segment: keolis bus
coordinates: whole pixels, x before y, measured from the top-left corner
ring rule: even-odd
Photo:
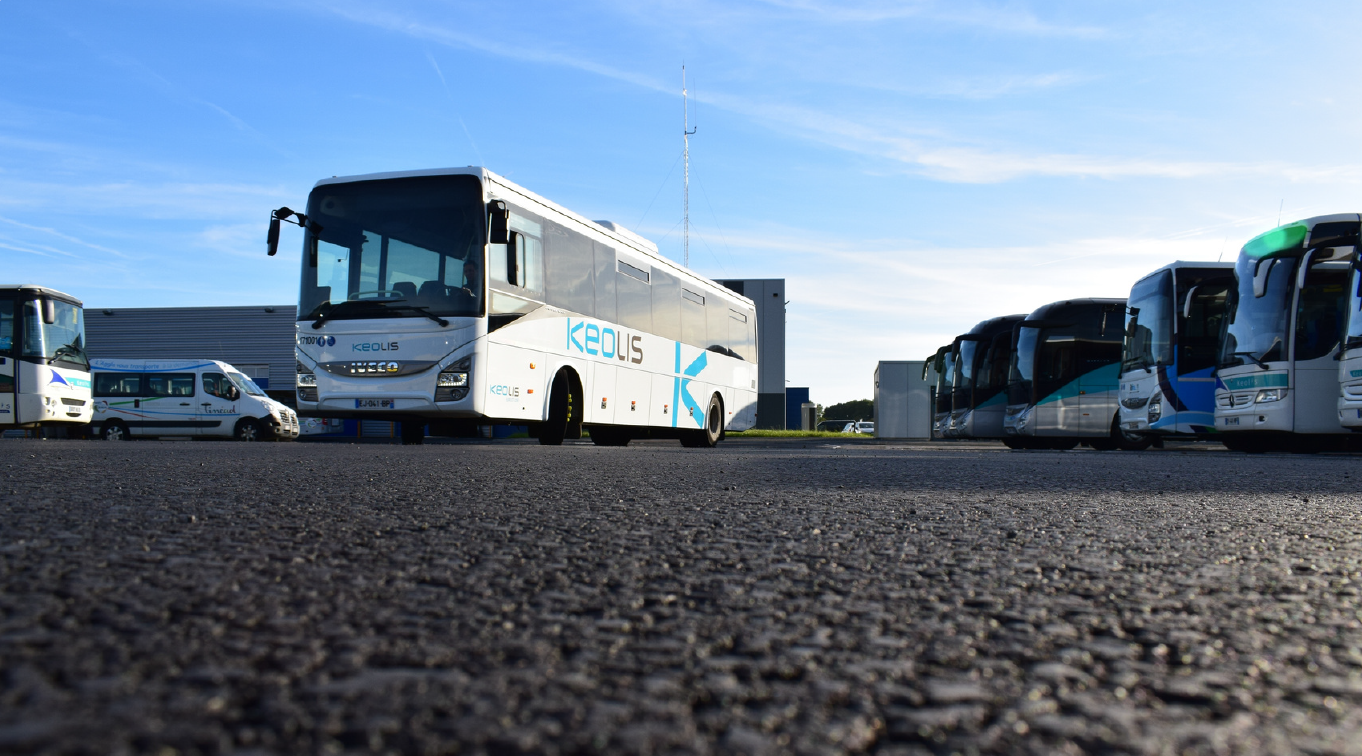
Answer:
[[[1126,312],[1120,383],[1120,427],[1126,435],[1147,440],[1162,436],[1208,437],[1215,432],[1215,369],[1220,337],[1230,292],[1234,286],[1233,263],[1174,262],[1145,276],[1132,287]]]
[[[1015,344],[1004,421],[1005,444],[1014,449],[1070,449],[1083,442],[1100,451],[1127,446],[1116,425],[1118,380],[1126,299],[1080,299],[1062,301],[1040,307],[1016,325]]]
[[[1253,452],[1274,450],[1315,451],[1348,446],[1347,430],[1340,422],[1340,354],[1351,260],[1357,244],[1359,220],[1357,213],[1313,217],[1273,229],[1252,239],[1242,247],[1234,268],[1236,284],[1231,294],[1226,325],[1221,338],[1215,392],[1215,423],[1227,448]]]
[[[679,438],[686,446],[714,446],[728,429],[745,430],[755,423],[758,366],[754,307],[751,301],[663,258],[652,243],[610,222],[591,222],[480,167],[361,175],[321,180],[311,192],[305,214],[281,207],[272,214],[268,245],[274,254],[281,219],[305,228],[297,330],[298,410],[304,416],[400,420],[403,443],[421,443],[427,425],[437,435],[463,435],[480,424],[524,424],[545,445],[580,437],[584,425],[597,445],[624,445],[634,438]]]
[[[89,362],[84,349],[85,335],[82,303],[70,295],[45,287],[33,285],[0,285],[0,430],[13,428],[66,427],[70,430],[89,424],[93,411]]]

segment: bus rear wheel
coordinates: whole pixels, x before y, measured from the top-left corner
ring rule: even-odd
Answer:
[[[689,432],[681,438],[682,445],[689,448],[714,448],[724,435],[723,408],[718,396],[714,394],[711,398],[705,417],[705,424],[702,429]]]
[[[115,441],[130,440],[130,435],[126,427],[123,423],[116,421],[107,422],[102,426],[100,435],[102,439],[109,441]]]
[[[238,441],[251,442],[262,440],[262,432],[259,423],[251,418],[245,418],[240,421],[235,428],[234,436]]]
[[[567,370],[563,370],[555,377],[550,393],[548,418],[541,426],[539,433],[539,441],[541,445],[561,445],[565,439],[576,439],[581,437],[582,418],[581,401],[581,394],[573,375]]]

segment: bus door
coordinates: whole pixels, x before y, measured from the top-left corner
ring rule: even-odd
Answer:
[[[1214,371],[1219,345],[1219,335],[1226,316],[1228,296],[1234,280],[1226,279],[1197,284],[1191,287],[1181,302],[1174,372],[1172,385],[1177,401],[1165,396],[1163,411],[1165,416],[1171,411],[1177,412],[1176,429],[1181,432],[1205,432],[1214,428]]]
[[[1303,284],[1298,290],[1295,310],[1293,344],[1294,377],[1292,390],[1294,403],[1294,433],[1335,433],[1343,430],[1338,422],[1337,399],[1339,394],[1337,353],[1343,328],[1347,300],[1346,293],[1348,269],[1341,265],[1311,265],[1306,272]]]
[[[1083,318],[1073,327],[1076,338],[1075,349],[1079,411],[1077,420],[1078,432],[1084,436],[1104,436],[1109,434],[1118,408],[1118,394],[1125,306],[1108,304],[1088,317]]]

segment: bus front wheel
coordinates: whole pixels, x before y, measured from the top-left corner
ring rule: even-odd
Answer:
[[[251,418],[245,418],[237,424],[234,435],[237,440],[247,442],[261,441],[262,437],[261,427],[258,422]]]
[[[705,418],[705,423],[702,429],[687,433],[681,440],[683,446],[690,448],[714,448],[724,435],[723,409],[722,404],[718,396],[714,395],[711,399]]]
[[[130,436],[126,427],[122,422],[112,421],[104,424],[101,429],[101,438],[108,441],[116,441],[129,440]]]
[[[564,370],[555,377],[550,394],[548,419],[540,426],[539,441],[541,445],[561,445],[565,439],[576,439],[581,437],[582,418],[581,399],[581,392],[571,372]]]

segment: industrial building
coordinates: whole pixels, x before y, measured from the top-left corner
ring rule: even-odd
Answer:
[[[786,428],[785,331],[785,279],[739,279],[716,281],[727,288],[752,300],[756,308],[759,376],[758,381],[758,402],[756,428],[782,430]]]

